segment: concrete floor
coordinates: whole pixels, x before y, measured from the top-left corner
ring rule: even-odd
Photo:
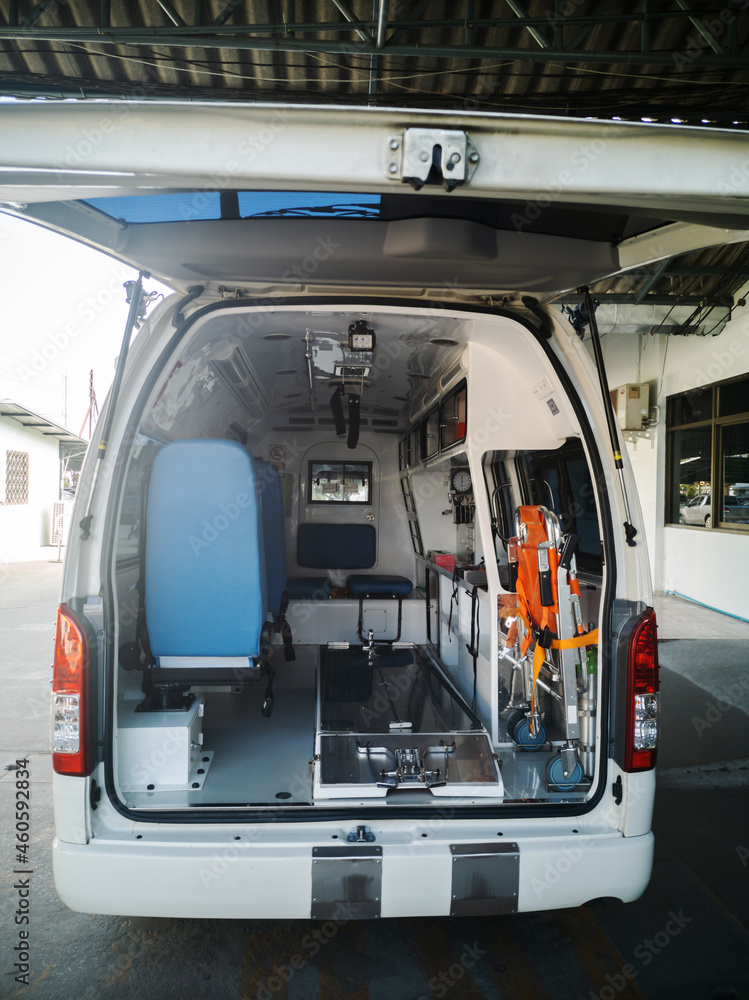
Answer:
[[[60,567],[41,562],[0,568],[0,633],[4,655],[0,663],[0,764],[6,765],[22,754],[30,755],[32,775],[33,950],[31,986],[16,986],[11,975],[16,929],[13,923],[12,774],[0,767],[0,941],[0,997],[40,1000],[175,1000],[198,996],[211,1000],[427,1000],[442,997],[475,1000],[749,1000],[749,907],[746,883],[749,866],[747,716],[741,699],[723,700],[747,675],[746,641],[740,636],[725,636],[723,616],[700,617],[701,634],[684,633],[685,622],[675,622],[684,637],[661,643],[664,722],[655,812],[656,857],[652,881],[642,899],[627,906],[609,901],[583,908],[490,919],[430,919],[348,923],[317,947],[310,936],[319,926],[310,921],[239,921],[136,919],[79,914],[65,909],[54,891],[51,869],[52,812],[49,743],[49,672]],[[695,630],[693,608],[675,604],[659,601],[663,638],[669,639],[669,616],[685,614]],[[302,952],[306,964],[296,973],[288,965],[291,955]]]
[[[749,643],[749,623],[727,615],[718,613],[694,602],[673,595],[656,594],[654,602],[658,623],[658,634],[661,641],[669,639],[733,639]]]

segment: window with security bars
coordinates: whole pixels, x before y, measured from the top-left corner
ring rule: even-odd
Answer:
[[[5,495],[4,504],[9,505],[24,505],[29,503],[29,453],[6,449],[5,488]]]

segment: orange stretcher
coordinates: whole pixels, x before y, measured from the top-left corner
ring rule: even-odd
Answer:
[[[527,749],[539,749],[546,746],[546,733],[537,709],[537,687],[541,687],[557,701],[563,722],[565,746],[557,757],[551,759],[547,768],[547,780],[550,785],[567,788],[580,783],[584,775],[579,759],[580,723],[579,698],[586,694],[588,685],[585,647],[598,644],[598,629],[586,631],[583,625],[575,558],[578,537],[570,533],[562,535],[557,516],[543,506],[520,506],[516,512],[516,536],[510,539],[508,549],[512,579],[516,592],[516,600],[511,602],[506,594],[499,617],[514,619],[506,639],[507,648],[515,648],[514,664],[522,674],[522,701],[528,709],[514,715],[511,736],[518,745]]]

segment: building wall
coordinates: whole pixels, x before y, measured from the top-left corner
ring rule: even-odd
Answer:
[[[17,421],[8,417],[0,417],[0,475],[4,487],[6,449],[29,453],[29,503],[24,505],[10,505],[0,504],[0,562],[18,561],[45,558],[39,547],[49,544],[50,519],[52,504],[59,496],[59,446],[57,438],[45,437],[38,432],[24,427]]]
[[[717,337],[675,337],[609,333],[601,339],[609,383],[612,388],[629,382],[648,382],[651,388],[651,403],[659,406],[658,426],[642,432],[624,432],[626,446],[637,482],[655,590],[673,591],[729,613],[749,619],[749,532],[702,529],[665,525],[666,439],[666,399],[670,395],[749,373],[749,307],[736,309],[734,318]]]

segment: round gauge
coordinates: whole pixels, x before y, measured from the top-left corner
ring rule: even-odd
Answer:
[[[472,484],[470,473],[468,469],[460,469],[453,471],[451,479],[451,487],[454,492],[464,494],[471,492]]]

